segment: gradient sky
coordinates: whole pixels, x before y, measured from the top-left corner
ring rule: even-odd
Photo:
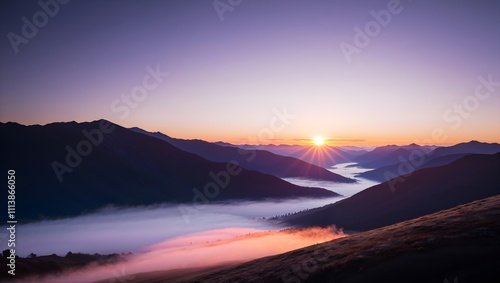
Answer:
[[[500,142],[500,86],[483,100],[461,116],[453,111],[454,104],[461,104],[468,97],[471,104],[480,76],[500,82],[500,5],[498,1],[409,1],[401,1],[401,13],[393,14],[390,22],[348,63],[340,47],[341,42],[354,44],[355,26],[362,28],[374,18],[369,11],[387,9],[389,0],[343,1],[246,0],[219,18],[212,1],[177,0],[173,1],[73,0],[59,9],[27,44],[20,44],[16,54],[7,35],[11,32],[22,36],[23,16],[32,22],[34,14],[43,9],[34,1],[3,1],[0,13],[2,38],[0,42],[0,122],[13,121],[25,124],[44,124],[57,121],[88,121],[104,118],[127,127],[135,126],[181,138],[199,138],[212,141],[221,140],[236,143],[258,142],[262,143],[277,142],[293,143],[319,135],[333,139],[332,144],[370,145],[417,143],[448,144],[475,139],[488,142]],[[148,65],[170,74],[125,116],[111,110],[111,103],[142,83]],[[273,141],[257,138],[275,117],[273,110],[285,108],[295,116],[286,127],[273,133]],[[432,139],[434,129],[441,129],[447,138]]]

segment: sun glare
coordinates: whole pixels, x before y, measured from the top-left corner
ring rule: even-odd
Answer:
[[[322,137],[318,137],[320,136],[316,137],[315,137],[313,141],[316,146],[320,146],[324,145],[325,141],[326,140]]]

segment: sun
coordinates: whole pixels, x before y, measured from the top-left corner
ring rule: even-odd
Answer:
[[[326,140],[322,137],[318,136],[313,139],[314,145],[319,146],[320,146],[324,145],[325,141]]]

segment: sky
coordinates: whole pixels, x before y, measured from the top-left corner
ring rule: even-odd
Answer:
[[[60,121],[91,121],[103,118],[126,127],[137,126],[150,131],[160,131],[173,137],[237,143],[294,143],[322,135],[333,145],[430,144],[451,144],[475,139],[486,142],[500,142],[500,3],[496,1],[450,1],[372,0],[368,1],[228,0],[205,1],[183,0],[164,1],[94,0],[42,0],[38,1],[2,1],[0,12],[1,25],[0,54],[0,122],[14,121],[23,124],[44,124]]]

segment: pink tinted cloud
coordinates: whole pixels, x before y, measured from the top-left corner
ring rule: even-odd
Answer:
[[[165,241],[145,248],[145,253],[130,257],[126,262],[115,265],[88,268],[84,270],[68,273],[56,277],[36,278],[22,282],[49,282],[53,283],[66,282],[92,282],[105,279],[120,281],[120,277],[132,279],[138,273],[156,271],[164,271],[174,269],[204,267],[231,262],[242,262],[266,256],[277,254],[346,236],[343,232],[338,230],[334,227],[322,228],[315,227],[304,229],[289,229],[278,231],[265,231],[254,229],[234,227],[230,228],[200,232]]]

